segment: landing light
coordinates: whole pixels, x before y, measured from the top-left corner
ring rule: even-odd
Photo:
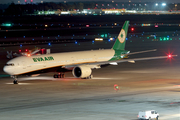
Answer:
[[[28,54],[26,55],[29,57],[32,55]]]
[[[115,39],[113,38],[109,38],[110,41],[113,41]]]
[[[162,3],[162,6],[166,6],[166,3]]]
[[[95,38],[95,41],[103,41],[103,38]]]

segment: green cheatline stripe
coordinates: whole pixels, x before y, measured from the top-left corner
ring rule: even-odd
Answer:
[[[11,75],[0,75],[0,79],[2,77],[9,77]]]

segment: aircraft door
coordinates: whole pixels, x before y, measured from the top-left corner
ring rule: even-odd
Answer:
[[[94,54],[94,59],[97,63],[97,56],[98,55]]]

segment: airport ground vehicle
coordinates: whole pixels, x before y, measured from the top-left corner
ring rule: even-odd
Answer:
[[[138,119],[141,120],[152,120],[153,119],[158,120],[159,117],[159,113],[157,111],[153,110],[148,110],[150,111],[140,111],[138,115]]]

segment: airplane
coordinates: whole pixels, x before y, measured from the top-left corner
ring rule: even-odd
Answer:
[[[44,54],[40,55],[24,56],[17,57],[12,59],[7,62],[3,69],[5,73],[9,74],[14,79],[13,83],[18,84],[17,76],[22,75],[31,75],[49,72],[57,72],[57,74],[54,74],[54,78],[65,78],[64,73],[67,72],[72,71],[73,76],[77,78],[83,78],[90,79],[92,76],[92,69],[97,69],[107,65],[118,65],[118,63],[125,62],[130,62],[134,63],[135,61],[146,60],[158,59],[165,58],[170,58],[177,55],[172,55],[153,57],[140,58],[130,59],[126,59],[129,55],[148,52],[155,51],[156,51],[156,49],[136,52],[130,53],[130,51],[125,50],[125,46],[127,33],[128,31],[129,21],[125,21],[125,22],[113,46],[111,49],[90,50],[88,51],[69,52],[59,53]]]

